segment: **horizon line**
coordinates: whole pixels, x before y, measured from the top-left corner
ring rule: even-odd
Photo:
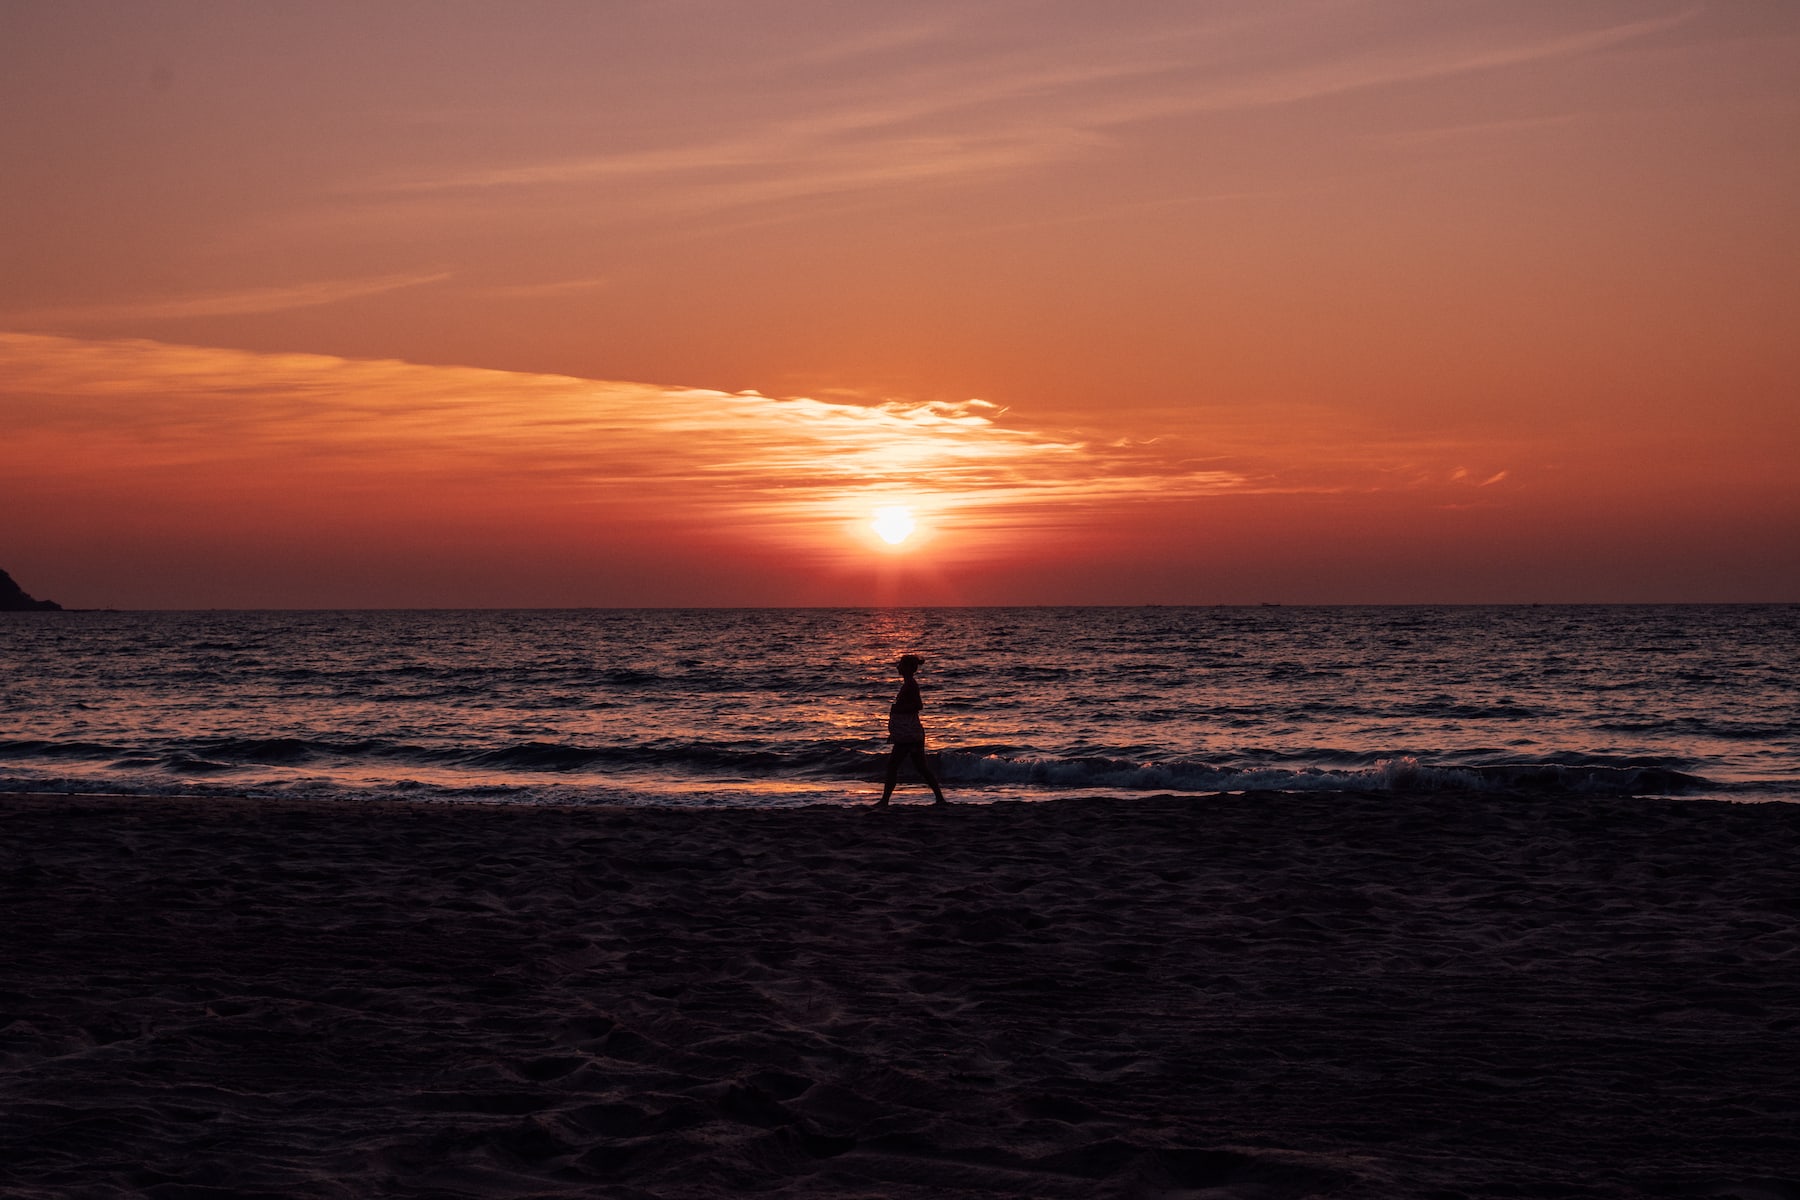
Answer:
[[[1439,601],[1193,602],[922,604],[911,605],[849,604],[733,605],[726,604],[385,606],[243,607],[239,606],[146,608],[122,607],[61,607],[49,610],[7,610],[2,615],[186,613],[445,613],[468,612],[685,612],[698,611],[777,612],[800,611],[934,611],[1030,609],[1180,609],[1463,608],[1790,607],[1800,605],[1800,599],[1766,600],[1669,600]]]

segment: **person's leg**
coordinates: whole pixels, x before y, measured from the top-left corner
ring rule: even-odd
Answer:
[[[900,745],[896,744],[893,748],[887,763],[883,792],[877,805],[887,805],[896,785],[898,768],[905,749]]]
[[[929,767],[923,743],[911,748],[910,757],[933,793],[937,804],[947,803],[939,782]]]

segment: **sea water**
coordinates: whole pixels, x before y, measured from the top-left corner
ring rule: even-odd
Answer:
[[[1800,605],[1756,606],[1316,607],[46,613],[0,615],[0,790],[688,805],[783,805],[869,801],[879,793],[887,706],[899,681],[891,666],[902,651],[923,654],[924,719],[946,788],[961,800],[1330,789],[1536,790],[1586,794],[1800,800]]]

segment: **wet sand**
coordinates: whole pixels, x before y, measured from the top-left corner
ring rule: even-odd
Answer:
[[[0,797],[0,1197],[777,1197],[1800,1196],[1800,806],[1458,795],[1334,794],[849,810],[700,811],[311,804],[168,799]]]

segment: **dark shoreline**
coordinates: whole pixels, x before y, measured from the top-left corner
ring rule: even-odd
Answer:
[[[969,806],[710,810],[0,795],[0,1162],[0,1196],[723,1196],[771,1189],[786,1197],[1285,1195],[1800,1195],[1800,1078],[1800,807],[1504,795],[1334,793]]]

